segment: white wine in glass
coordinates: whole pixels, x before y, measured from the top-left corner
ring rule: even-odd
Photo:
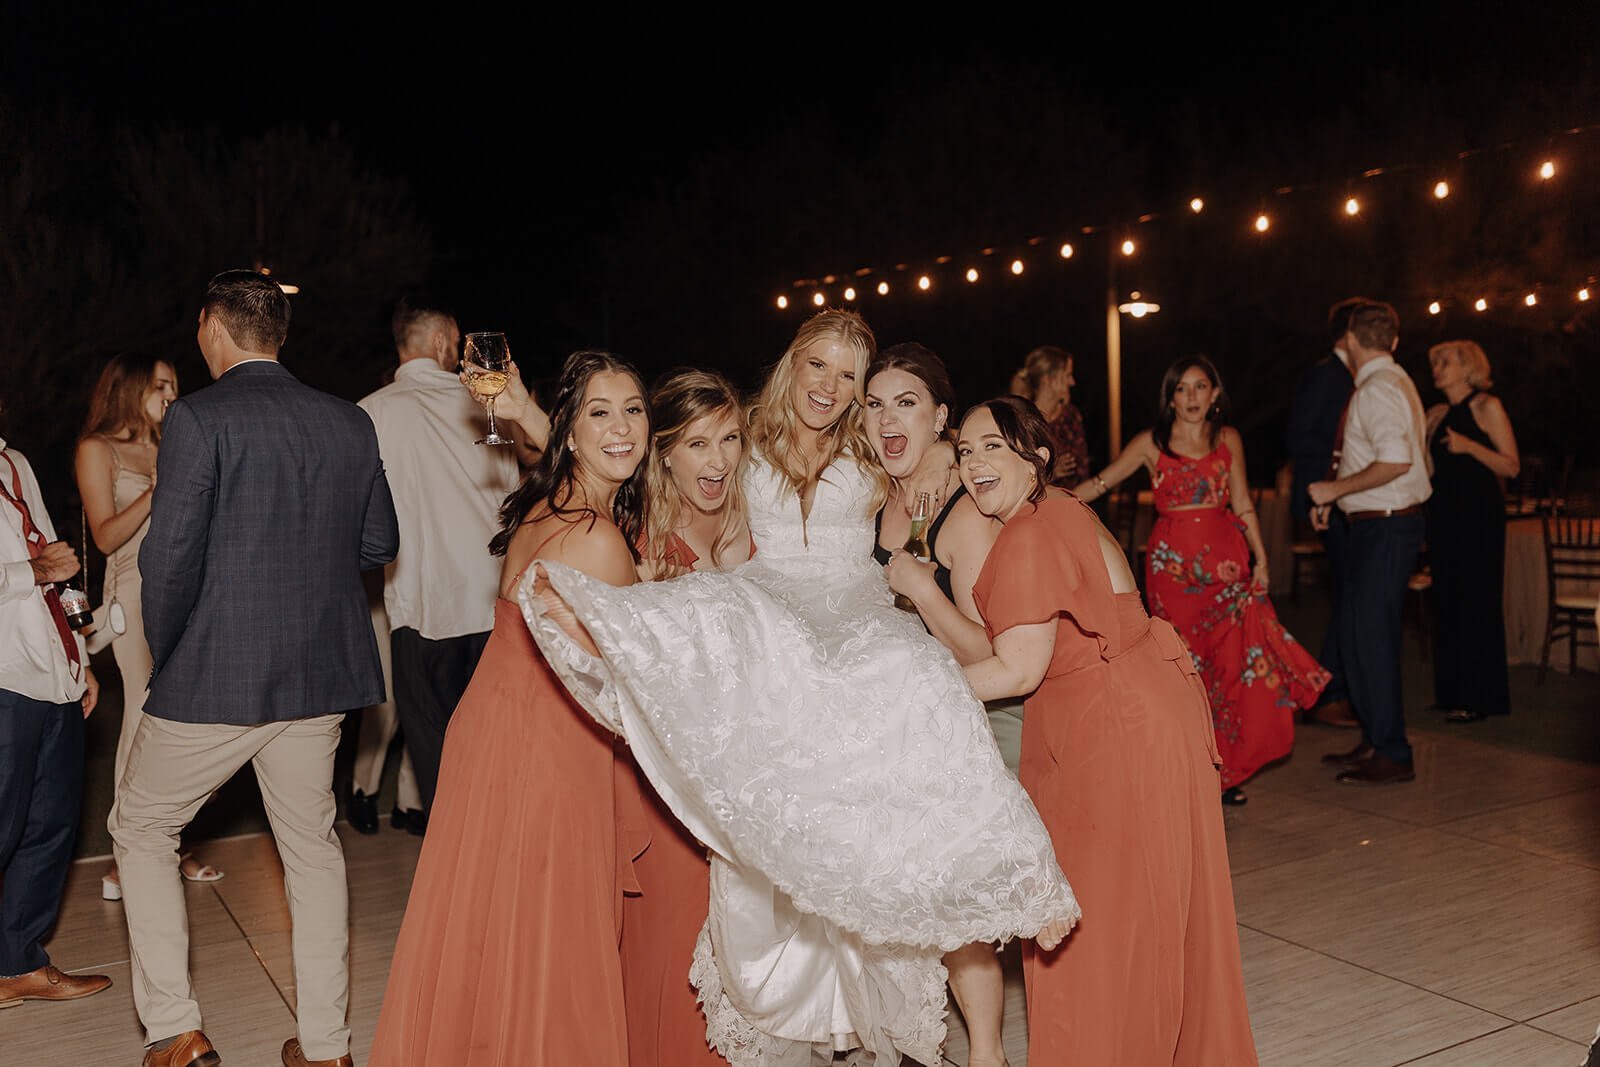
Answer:
[[[923,562],[930,562],[931,552],[926,540],[925,535],[931,512],[931,493],[918,491],[911,517],[910,534],[902,549]],[[896,607],[906,611],[916,612],[915,604],[907,597],[897,593],[894,602]]]
[[[462,361],[465,369],[468,388],[478,400],[487,402],[488,432],[486,437],[477,441],[478,445],[511,445],[512,440],[498,434],[494,410],[494,399],[503,392],[509,382],[510,364],[509,350],[504,333],[495,332],[474,332],[466,335]]]

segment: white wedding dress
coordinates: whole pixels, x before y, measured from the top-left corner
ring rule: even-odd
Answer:
[[[617,589],[558,564],[546,564],[551,581],[589,631],[603,658],[588,656],[546,617],[527,576],[520,591],[523,612],[542,650],[574,696],[603,724],[625,736],[638,763],[679,818],[713,853],[710,911],[690,974],[706,1010],[710,1042],[735,1065],[800,1067],[859,1045],[863,1061],[889,1067],[903,1054],[926,1065],[940,1062],[946,1000],[941,952],[973,942],[1034,935],[1047,921],[1079,914],[1040,817],[995,748],[985,713],[949,652],[926,633],[915,615],[897,610],[880,568],[872,559],[871,480],[847,457],[825,469],[806,520],[794,489],[756,456],[742,479],[757,555],[736,569]]]

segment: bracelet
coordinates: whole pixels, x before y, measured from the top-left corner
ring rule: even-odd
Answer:
[[[1236,517],[1240,519],[1244,518],[1245,516],[1255,514],[1256,510],[1252,506],[1252,508],[1236,513]]]
[[[1099,474],[1095,474],[1092,479],[1099,489],[1102,495],[1109,494],[1109,487]]]

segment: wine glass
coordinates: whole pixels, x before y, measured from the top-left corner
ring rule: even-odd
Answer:
[[[511,445],[512,440],[498,434],[494,411],[494,401],[504,390],[508,384],[510,368],[510,357],[505,335],[499,332],[474,332],[466,335],[462,362],[466,372],[466,383],[476,399],[487,402],[488,432],[486,437],[475,442],[480,445]]]

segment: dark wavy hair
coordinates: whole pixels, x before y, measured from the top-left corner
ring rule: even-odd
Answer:
[[[565,362],[552,404],[550,436],[547,446],[537,462],[505,500],[499,512],[500,528],[489,544],[490,555],[504,556],[516,531],[539,504],[547,502],[550,511],[559,516],[588,515],[591,522],[599,516],[589,507],[569,508],[577,460],[567,443],[582,408],[587,386],[596,373],[607,372],[626,374],[635,380],[648,417],[647,391],[635,367],[604,351],[585,350],[573,353]],[[633,475],[619,487],[614,499],[611,518],[621,531],[636,562],[644,523],[645,490],[648,454],[642,458]],[[649,448],[649,435],[647,431],[644,447]]]
[[[867,368],[863,381],[863,388],[876,375],[886,370],[899,369],[919,379],[927,389],[935,406],[942,405],[947,407],[954,422],[956,395],[945,363],[936,352],[917,342],[903,342],[881,350]]]
[[[1176,419],[1174,403],[1175,391],[1187,371],[1192,368],[1199,368],[1207,377],[1215,389],[1214,400],[1206,415],[1208,427],[1208,445],[1215,447],[1221,428],[1228,422],[1230,415],[1228,397],[1218,370],[1208,358],[1201,354],[1179,359],[1167,369],[1161,383],[1159,406],[1152,432],[1153,441],[1163,453],[1172,454],[1169,447],[1171,431]]]
[[[1029,503],[1038,503],[1044,496],[1049,486],[1049,473],[1053,455],[1047,422],[1030,400],[1013,394],[985,401],[969,409],[965,417],[969,418],[980,408],[989,411],[1008,447],[1033,467],[1036,477],[1035,485],[1027,499]],[[1039,454],[1040,448],[1045,451],[1044,457]]]

